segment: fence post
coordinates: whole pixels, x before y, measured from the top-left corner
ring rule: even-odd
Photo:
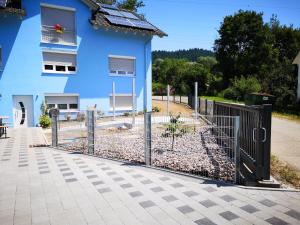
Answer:
[[[205,115],[207,115],[207,104],[208,100],[206,99],[205,99]]]
[[[113,82],[112,85],[112,96],[113,110],[113,120],[115,120],[115,82]]]
[[[136,83],[135,78],[133,78],[132,83],[132,125],[135,125],[135,117],[136,101],[136,92],[135,94],[136,87]]]
[[[263,153],[263,161],[262,159],[263,167],[263,179],[266,180],[270,180],[270,167],[271,147],[271,133],[272,113],[272,105],[270,104],[265,104],[267,105],[263,105],[262,116],[262,128],[264,133],[263,138],[263,149],[262,147]]]
[[[169,115],[169,99],[170,91],[170,87],[171,86],[167,85],[167,115]]]
[[[195,95],[194,103],[195,117],[197,120],[198,116],[198,82],[195,82],[195,91],[194,95]]]
[[[145,164],[148,166],[152,165],[151,164],[151,112],[146,112],[144,115],[144,142],[145,160]]]
[[[54,113],[51,117],[52,131],[52,147],[58,147],[58,115],[54,115]]]
[[[234,180],[236,184],[240,183],[240,148],[240,116],[236,116],[234,119],[234,150],[235,168],[235,175]]]
[[[87,120],[88,138],[88,154],[92,155],[94,154],[95,140],[95,126],[96,122],[95,111],[94,109],[91,109],[87,110]]]

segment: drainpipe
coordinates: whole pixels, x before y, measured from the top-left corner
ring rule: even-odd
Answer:
[[[148,112],[147,107],[148,103],[147,92],[148,94],[147,79],[147,68],[146,66],[148,57],[147,54],[148,56],[147,46],[151,41],[152,40],[152,36],[145,42],[144,49],[144,55],[145,53],[144,60],[144,65],[145,69],[144,69],[145,74],[145,78],[144,93],[144,112]],[[151,96],[152,94],[152,90],[150,90]],[[150,84],[151,86],[152,88],[152,83]],[[152,82],[152,79],[149,81]],[[152,74],[151,75],[152,77]],[[152,97],[151,98],[152,100]]]

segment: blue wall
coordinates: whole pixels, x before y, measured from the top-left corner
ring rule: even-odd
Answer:
[[[142,111],[145,107],[151,111],[151,36],[144,36],[121,32],[109,31],[101,29],[95,30],[88,21],[91,15],[91,13],[87,6],[79,0],[48,0],[40,1],[24,0],[22,6],[26,9],[27,15],[21,20],[14,16],[5,16],[0,15],[0,44],[3,49],[3,55],[4,69],[0,74],[0,115],[7,115],[11,117],[10,122],[13,122],[13,95],[32,95],[34,104],[34,124],[38,124],[38,119],[40,115],[40,106],[44,98],[44,93],[76,93],[80,95],[80,109],[85,110],[88,106],[97,104],[97,109],[109,114],[109,96],[112,91],[112,82],[114,81],[116,85],[116,93],[126,93],[130,94],[132,90],[132,78],[126,77],[110,77],[108,69],[108,55],[120,55],[136,57],[136,78],[137,110]],[[41,32],[40,3],[45,3],[76,8],[77,46],[70,46],[47,44],[41,43]],[[72,75],[52,74],[42,73],[42,49],[66,50],[77,51],[77,73]],[[144,97],[144,90],[148,91],[147,97]]]

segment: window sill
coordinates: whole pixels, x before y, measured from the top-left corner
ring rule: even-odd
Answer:
[[[135,73],[134,75],[125,75],[115,74],[111,74],[110,72],[109,76],[112,77],[127,77],[132,78],[136,77]]]
[[[56,75],[54,74],[61,75],[74,75],[78,73],[76,72],[66,72],[52,71],[47,71],[43,70],[42,73],[47,74],[51,74]]]
[[[130,111],[132,111],[132,108],[131,108],[127,107],[129,108],[116,108],[115,111],[120,111],[118,112],[123,111],[127,111],[125,112]],[[112,112],[113,112],[113,110],[111,107],[109,111]]]
[[[42,45],[43,44],[47,44],[60,45],[69,46],[73,47],[77,47],[78,46],[77,43],[73,43],[59,42],[48,42],[41,40]]]

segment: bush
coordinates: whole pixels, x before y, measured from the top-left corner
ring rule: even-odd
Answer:
[[[51,121],[49,116],[47,115],[42,115],[41,117],[40,115],[39,122],[41,127],[44,128],[49,128],[51,124]]]
[[[125,112],[123,115],[127,117],[131,114],[129,112]]]
[[[85,121],[85,113],[78,112],[77,115],[76,119],[77,119],[78,122],[82,122]]]
[[[232,99],[234,100],[238,98],[238,95],[236,91],[233,87],[230,87],[226,89],[223,91],[223,97],[227,99]]]
[[[154,106],[152,109],[153,112],[160,112],[161,110],[161,108],[157,106]]]

